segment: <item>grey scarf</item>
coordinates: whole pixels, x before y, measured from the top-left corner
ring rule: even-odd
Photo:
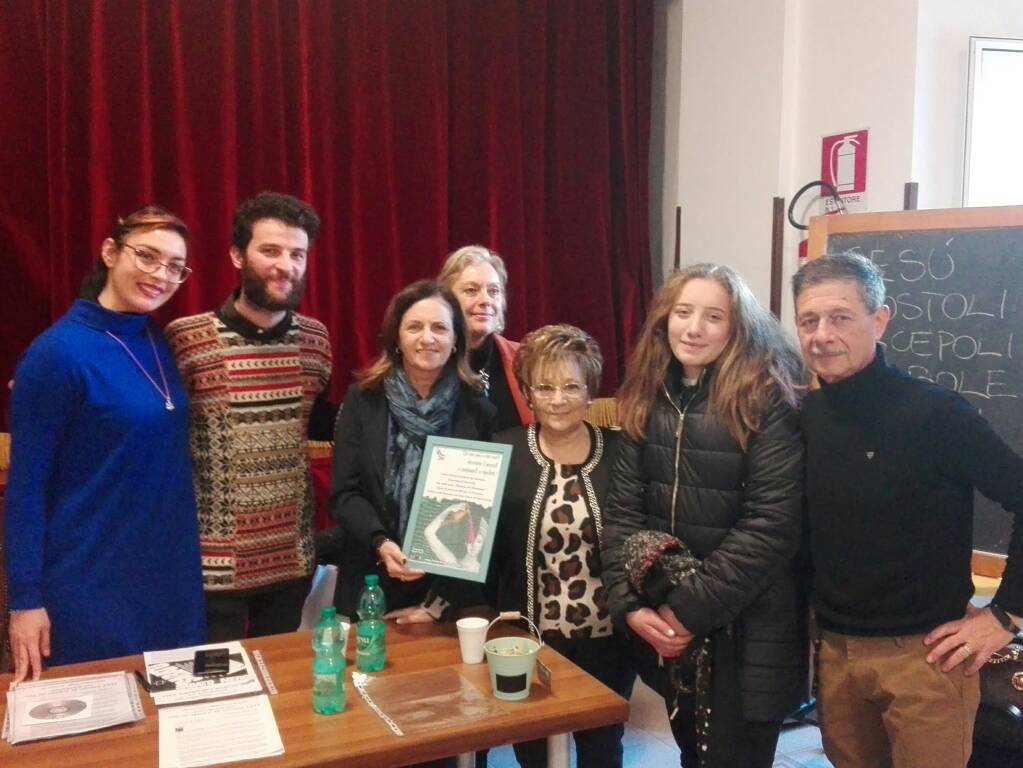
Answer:
[[[449,433],[460,392],[460,381],[454,370],[448,368],[436,383],[428,396],[421,399],[410,385],[403,368],[398,367],[382,382],[389,410],[396,428],[390,432],[386,458],[385,493],[399,507],[398,537],[403,540],[410,513],[411,502],[427,436]]]

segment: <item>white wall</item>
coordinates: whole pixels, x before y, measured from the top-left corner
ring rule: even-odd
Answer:
[[[961,207],[962,203],[969,48],[969,36],[1023,38],[1023,0],[920,0],[917,57],[917,73],[912,166],[913,179],[919,182],[919,208]]]
[[[785,0],[683,0],[677,199],[682,208],[682,262],[688,264],[709,260],[733,265],[748,278],[756,293],[766,300],[769,293],[771,199],[779,191],[779,157],[781,145]]]
[[[679,202],[679,135],[682,65],[681,42],[682,38],[683,0],[655,0],[655,15],[654,65],[652,103],[653,119],[656,123],[651,126],[651,164],[650,173],[651,195],[651,253],[654,265],[662,265],[666,271],[672,267],[674,256],[675,224],[675,209]],[[659,284],[660,275],[654,274],[655,282]]]
[[[677,120],[678,158],[664,154],[669,163],[677,163],[677,177],[666,164],[662,185],[665,270],[670,268],[673,233],[670,214],[676,201],[682,206],[682,262],[722,261],[741,271],[765,305],[769,300],[772,196],[789,197],[805,182],[819,177],[820,139],[822,135],[867,127],[871,128],[868,182],[871,208],[901,207],[903,182],[910,180],[917,11],[917,0],[861,0],[843,5],[815,0],[681,0],[667,5],[668,16],[658,20],[669,27],[667,62],[680,48],[681,90],[677,113],[667,113],[665,121]],[[787,226],[786,281],[795,269],[797,234]],[[679,2],[682,8],[680,37],[676,34]]]
[[[869,208],[874,211],[902,209],[904,184],[911,180],[913,112],[917,11],[917,0],[859,0],[854,3],[821,2],[804,0],[798,4],[796,28],[787,46],[797,52],[797,66],[792,76],[795,95],[791,104],[791,134],[787,148],[783,190],[779,193],[789,200],[804,183],[821,178],[821,137],[868,127],[867,195]],[[789,324],[792,313],[789,287],[791,276],[798,267],[797,247],[800,235],[786,224],[783,306],[782,320]],[[801,220],[820,211],[819,203],[797,208],[796,215]]]
[[[798,96],[795,123],[796,142],[790,162],[789,195],[804,182],[820,178],[821,136],[869,127],[867,182],[869,207],[873,210],[901,209],[904,183],[910,181],[917,12],[915,0],[859,0],[854,3],[817,2],[810,0],[801,4],[799,38],[793,42],[800,52],[801,65],[796,75]]]
[[[904,182],[920,182],[920,207],[954,207],[961,204],[967,54],[969,35],[1023,37],[1023,0],[863,0],[841,3],[830,0],[664,0],[657,23],[668,25],[666,62],[678,61],[681,72],[677,111],[671,108],[672,93],[666,99],[666,142],[677,131],[677,152],[666,149],[661,183],[664,270],[671,268],[674,204],[683,205],[683,263],[710,260],[731,264],[745,276],[765,306],[769,300],[770,200],[775,194],[789,199],[803,183],[820,177],[820,137],[848,130],[870,128],[867,177],[869,210],[896,210],[902,207]],[[786,225],[783,320],[792,322],[787,282],[797,267],[797,232]]]

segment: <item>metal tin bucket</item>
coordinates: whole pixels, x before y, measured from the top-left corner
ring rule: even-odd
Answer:
[[[488,625],[487,633],[497,621],[525,619],[528,623],[538,639],[518,637],[505,637],[488,640],[483,644],[489,668],[492,687],[495,697],[505,700],[520,700],[529,697],[533,674],[538,653],[543,644],[536,626],[517,612],[503,612]]]

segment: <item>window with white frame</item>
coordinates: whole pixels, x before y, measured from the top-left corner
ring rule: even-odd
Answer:
[[[966,136],[963,205],[968,206],[1023,205],[1023,40],[971,37]]]

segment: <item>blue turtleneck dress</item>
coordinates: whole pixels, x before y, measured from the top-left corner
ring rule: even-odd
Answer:
[[[10,606],[13,611],[46,607],[51,623],[51,665],[105,658],[201,643],[206,638],[196,516],[188,433],[188,399],[161,331],[146,316],[112,312],[91,301],[77,300],[68,312],[31,344],[18,365],[12,397],[12,446],[4,528]],[[159,357],[175,409],[167,410],[164,398],[111,333],[123,342],[162,389],[163,384],[148,331]]]

